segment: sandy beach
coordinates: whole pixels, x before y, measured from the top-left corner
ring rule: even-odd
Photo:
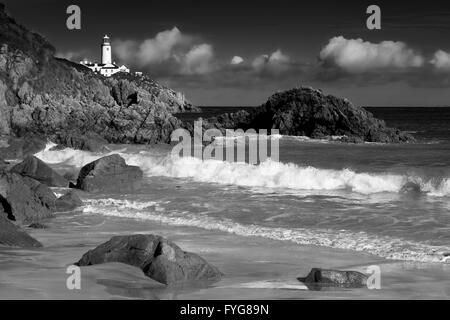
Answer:
[[[43,243],[44,248],[31,250],[6,248],[0,248],[0,299],[231,299],[428,299],[446,299],[450,297],[449,265],[391,261],[366,254],[320,247],[306,246],[254,237],[243,237],[230,234],[187,227],[175,227],[144,221],[84,214],[80,211],[59,215],[46,223],[50,229],[30,230],[31,235]],[[81,290],[68,290],[66,286],[66,268],[88,251],[116,234],[153,233],[162,235],[175,242],[185,250],[197,253],[219,268],[225,275],[221,281],[213,284],[178,287],[166,287],[146,277],[138,268],[116,263],[112,263],[82,268]],[[319,291],[309,291],[296,280],[296,276],[305,276],[312,267],[366,271],[368,265],[379,265],[382,271],[381,290],[332,288]]]

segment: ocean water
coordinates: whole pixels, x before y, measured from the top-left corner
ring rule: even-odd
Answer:
[[[113,145],[110,153],[119,153],[129,164],[140,166],[145,174],[143,188],[134,194],[83,194],[84,205],[81,215],[96,215],[112,219],[154,222],[165,226],[192,227],[249,237],[279,240],[289,246],[293,244],[317,246],[334,249],[346,249],[389,259],[433,263],[450,264],[450,108],[370,108],[374,115],[386,120],[387,124],[411,132],[418,140],[418,144],[388,145],[368,143],[358,145],[296,137],[275,136],[280,148],[280,162],[267,160],[257,165],[213,160],[202,160],[190,157],[171,157],[169,145],[145,146]],[[61,172],[71,171],[76,173],[83,165],[109,153],[98,154],[70,149],[51,151],[51,142],[46,149],[36,155]],[[191,120],[198,116],[221,114],[228,108],[205,109],[202,114],[180,116]]]

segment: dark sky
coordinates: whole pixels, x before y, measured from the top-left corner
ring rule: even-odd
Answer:
[[[308,85],[323,89],[327,92],[347,97],[358,104],[391,106],[396,105],[450,105],[450,1],[421,1],[412,3],[405,1],[292,1],[285,0],[261,1],[217,1],[213,0],[147,1],[130,0],[122,1],[4,0],[9,12],[22,24],[46,37],[57,49],[59,55],[77,61],[84,58],[95,61],[100,59],[100,41],[105,32],[112,38],[114,59],[119,63],[124,63],[133,70],[145,71],[162,83],[184,92],[193,103],[200,105],[258,105],[275,91],[287,89],[300,85]],[[366,28],[366,7],[375,3],[381,7],[382,29],[371,31]],[[66,28],[66,7],[76,3],[81,9],[82,30],[71,31]]]

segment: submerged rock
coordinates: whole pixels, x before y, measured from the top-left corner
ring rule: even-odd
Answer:
[[[42,247],[42,244],[15,225],[5,217],[2,213],[2,209],[0,207],[0,245],[7,246],[27,247],[25,248],[33,247]]]
[[[199,281],[216,281],[220,279],[222,275],[219,270],[194,253],[185,252],[173,243],[160,236],[154,235],[131,235],[129,236],[116,236],[107,242],[88,252],[80,259],[77,265],[82,266],[87,266],[109,262],[119,262],[138,267],[149,277],[159,282],[169,285],[182,282]]]
[[[400,194],[411,195],[420,195],[422,192],[420,184],[419,184],[415,182],[407,182],[405,185],[404,184],[400,190]]]
[[[56,196],[48,187],[33,179],[19,175],[20,174],[9,172],[0,172],[0,208],[3,208],[3,213],[8,219],[25,223],[29,223],[36,222],[44,218],[51,217],[55,209]]]
[[[327,286],[331,287],[333,286],[349,288],[359,288],[367,286],[368,277],[364,274],[360,272],[354,271],[350,271],[328,270],[317,268],[313,268],[308,275],[304,278],[296,278],[302,282],[311,289],[318,289],[322,286]]]
[[[80,172],[77,181],[77,188],[85,191],[92,192],[104,191],[119,192],[132,191],[140,188],[143,172],[139,167],[127,165],[124,159],[117,154],[113,154],[99,159],[84,166]]]
[[[68,187],[69,181],[60,175],[52,169],[45,163],[39,159],[34,156],[28,156],[20,163],[11,168],[11,172],[17,173],[23,176],[29,177],[38,181],[48,186],[53,187]]]
[[[79,197],[77,193],[73,190],[71,190],[56,200],[56,210],[59,212],[71,211],[77,208],[78,207],[83,206],[83,202]]]

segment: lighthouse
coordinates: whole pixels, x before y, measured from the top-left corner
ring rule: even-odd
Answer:
[[[92,70],[93,72],[98,73],[106,77],[109,77],[119,72],[129,73],[131,71],[125,65],[119,66],[115,64],[112,59],[112,50],[110,38],[106,34],[103,38],[101,46],[101,63],[95,63],[85,60],[80,62],[80,64]]]
[[[103,38],[103,41],[101,46],[102,52],[102,56],[101,63],[105,65],[111,64],[112,63],[112,59],[111,46],[110,39],[106,34]]]

